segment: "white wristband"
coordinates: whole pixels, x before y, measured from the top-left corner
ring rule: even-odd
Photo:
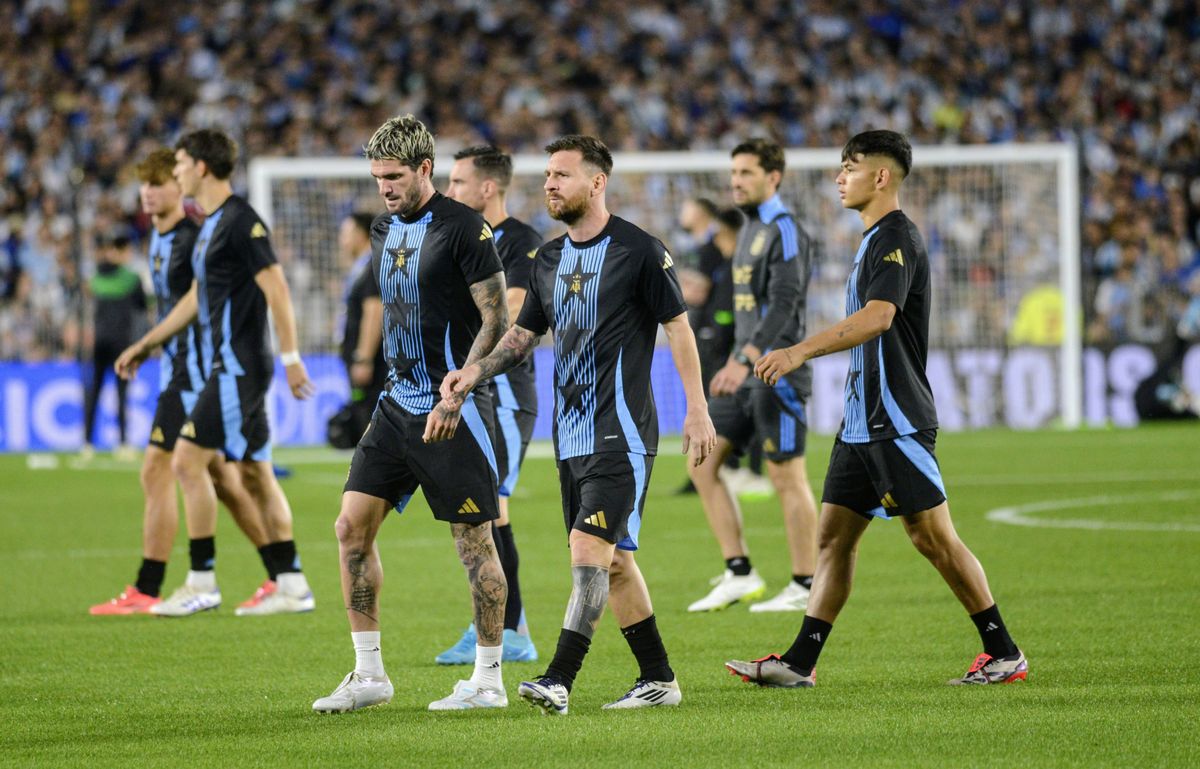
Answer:
[[[301,354],[297,351],[293,350],[288,352],[282,352],[280,355],[280,362],[286,367],[301,363]]]

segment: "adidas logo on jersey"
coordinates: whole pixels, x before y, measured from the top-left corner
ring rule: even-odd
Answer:
[[[165,441],[165,437],[162,428],[158,426],[155,426],[152,431],[150,437],[150,441],[153,442],[161,443]]]
[[[538,248],[534,248],[527,253],[527,257],[531,259],[535,259],[537,252]]]
[[[482,512],[472,498],[468,497],[464,503],[457,511],[460,514],[468,514],[478,513]]]
[[[183,426],[180,431],[181,436],[189,438],[195,438],[196,434],[194,423],[188,420]]]
[[[884,262],[893,262],[901,266],[904,266],[903,256],[899,248],[882,257]]]
[[[607,528],[607,524],[604,511],[601,510],[586,518],[584,522],[592,526],[605,529]]]
[[[252,227],[250,233],[250,238],[263,238],[267,236],[267,232],[265,226],[260,222],[256,222]]]
[[[894,509],[898,507],[897,503],[888,491],[881,500],[882,506],[887,509]]]
[[[665,270],[669,268],[673,267],[673,260],[669,252],[664,251],[664,255],[663,268]]]
[[[479,240],[482,241],[492,238],[493,236],[492,232],[490,228],[487,224],[484,224],[480,235]]]

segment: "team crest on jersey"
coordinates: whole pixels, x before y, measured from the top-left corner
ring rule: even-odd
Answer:
[[[485,223],[482,228],[481,234],[479,238],[480,241],[483,241],[493,237],[493,233],[489,226]]]
[[[901,251],[899,248],[882,257],[884,262],[892,262],[904,267],[904,262]]]
[[[250,238],[264,238],[268,235],[265,226],[260,222],[256,222],[251,229],[250,234]]]
[[[589,281],[595,277],[596,273],[583,273],[580,267],[577,266],[574,273],[560,276],[568,288],[567,298],[574,296],[582,297],[583,288]]]
[[[388,248],[388,254],[394,258],[394,269],[404,272],[405,275],[408,275],[408,259],[411,253],[412,249],[404,247]]]
[[[755,236],[750,246],[750,256],[759,256],[762,252],[766,242],[767,231],[760,230]]]
[[[160,254],[155,254],[153,264],[153,269],[155,273],[161,271],[162,263],[162,258]]]
[[[733,283],[740,285],[750,284],[753,273],[753,265],[733,267]]]

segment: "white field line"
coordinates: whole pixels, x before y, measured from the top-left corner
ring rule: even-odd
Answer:
[[[1200,490],[1184,490],[1118,495],[1099,495],[1090,497],[1058,500],[1049,500],[993,509],[985,514],[986,519],[995,522],[1029,527],[1070,529],[1166,532],[1200,532],[1200,524],[1164,522],[1113,521],[1082,518],[1068,519],[1046,519],[1034,517],[1034,513],[1123,505],[1128,506],[1134,513],[1161,502],[1174,503],[1200,499]]]

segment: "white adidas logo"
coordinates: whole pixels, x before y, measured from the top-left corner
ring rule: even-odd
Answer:
[[[821,634],[818,632],[813,634],[812,635],[811,633],[810,638],[817,641],[818,642],[822,642],[822,638]]]
[[[985,633],[987,631],[999,630],[998,626],[992,622],[989,622],[985,629]]]

